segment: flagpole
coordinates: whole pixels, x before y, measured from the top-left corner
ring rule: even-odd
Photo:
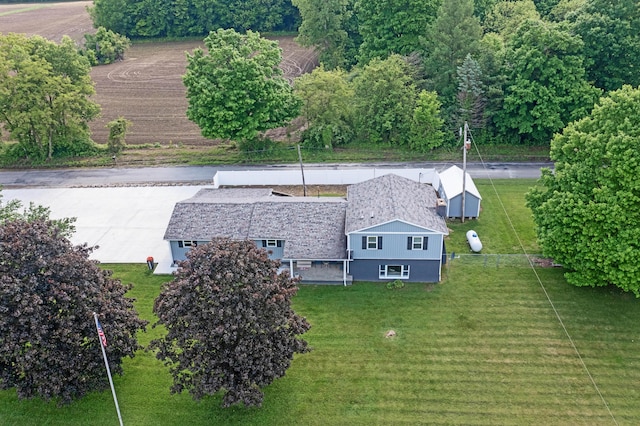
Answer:
[[[94,312],[93,314],[97,332],[98,332],[100,346],[101,348],[104,361],[114,401],[118,416],[120,426],[123,426],[123,423],[116,394],[110,370],[109,364],[107,358],[105,349],[106,343],[106,339],[104,336],[104,331],[101,335],[100,331],[103,331],[99,323],[97,313]]]

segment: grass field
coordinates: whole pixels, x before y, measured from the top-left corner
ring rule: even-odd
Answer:
[[[142,352],[124,364],[125,375],[114,379],[125,425],[173,425],[236,424],[240,425],[415,424],[541,424],[550,425],[637,424],[640,414],[637,403],[640,390],[640,337],[637,325],[640,321],[640,307],[634,297],[609,288],[575,288],[566,284],[559,268],[532,269],[525,266],[484,266],[461,257],[445,265],[441,284],[409,284],[401,289],[389,290],[383,284],[359,283],[349,287],[303,286],[294,300],[294,309],[309,320],[313,327],[305,336],[314,351],[296,357],[286,376],[266,388],[264,405],[261,409],[220,408],[221,396],[214,396],[195,403],[188,394],[174,395],[169,394],[170,377],[166,368],[150,353]],[[461,252],[463,230],[474,225],[488,250],[493,253],[514,253],[518,247],[503,210],[494,207],[502,203],[522,237],[527,251],[535,251],[529,216],[521,201],[531,182],[495,181],[499,202],[489,181],[477,183],[484,198],[481,220],[462,225],[454,223],[450,246]],[[109,391],[93,394],[63,409],[37,400],[19,402],[12,391],[0,392],[0,425],[109,425],[118,423]],[[151,306],[166,277],[151,276],[144,265],[105,265],[126,282],[135,283],[130,296],[137,298],[136,307],[142,316],[152,320]],[[162,331],[151,328],[139,337],[143,345]],[[388,339],[383,336],[391,328],[398,336]]]

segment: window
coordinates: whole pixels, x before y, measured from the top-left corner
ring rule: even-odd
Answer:
[[[266,247],[277,247],[277,240],[273,239],[270,239],[266,240]]]
[[[380,236],[363,236],[362,239],[362,249],[365,250],[381,250],[382,248],[382,237]]]
[[[185,248],[196,247],[197,245],[197,241],[189,240],[181,240],[183,241],[178,241],[178,247],[181,248]]]
[[[411,237],[407,237],[407,250],[427,250],[428,241],[428,237],[418,236],[409,236]]]
[[[275,247],[282,247],[282,244],[283,240],[270,239],[266,239],[261,241],[262,245],[262,247],[272,248]]]
[[[395,279],[409,279],[409,269],[410,271],[409,265],[379,265],[379,278],[382,279],[388,278]]]

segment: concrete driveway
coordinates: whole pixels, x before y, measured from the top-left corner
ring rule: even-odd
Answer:
[[[51,208],[51,218],[76,217],[76,232],[70,240],[75,244],[87,243],[91,246],[99,245],[91,257],[103,263],[144,263],[149,255],[158,263],[155,273],[171,273],[172,258],[168,242],[162,240],[175,203],[191,197],[204,186],[151,186],[146,187],[65,188],[11,189],[2,189],[3,203],[13,199],[20,199],[26,207],[31,202]]]

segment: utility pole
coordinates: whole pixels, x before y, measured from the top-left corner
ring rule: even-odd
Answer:
[[[466,186],[466,157],[467,151],[470,146],[470,142],[468,139],[468,124],[465,120],[464,126],[463,139],[463,164],[462,187],[461,210],[461,222],[464,223],[465,217],[465,208]]]
[[[304,173],[303,164],[302,160],[301,153],[300,145],[298,143],[297,148],[299,159],[302,177],[303,191],[303,196],[307,197],[306,196],[306,187]]]

